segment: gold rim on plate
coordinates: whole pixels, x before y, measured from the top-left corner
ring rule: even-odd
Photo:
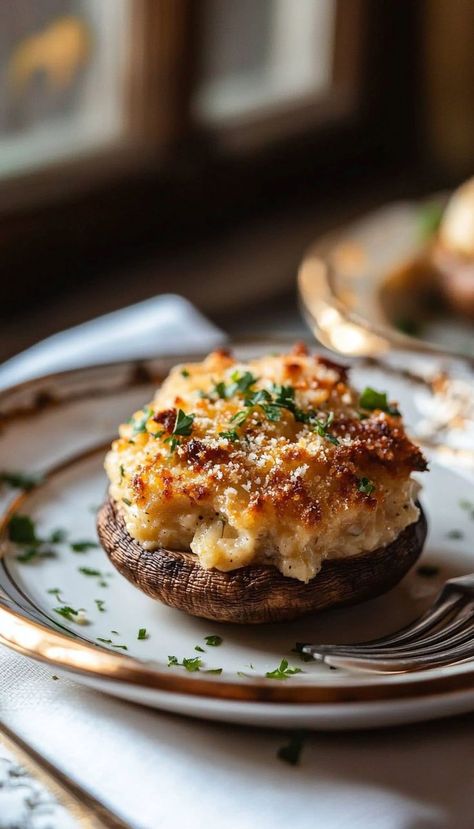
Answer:
[[[308,704],[339,704],[397,700],[474,690],[474,663],[461,663],[441,676],[429,670],[416,676],[398,675],[385,676],[382,681],[348,678],[344,683],[332,681],[330,677],[317,685],[276,683],[271,680],[252,678],[240,682],[223,679],[205,679],[192,675],[179,675],[161,670],[148,662],[110,652],[99,646],[81,641],[29,618],[0,595],[0,642],[15,651],[56,668],[94,680],[135,686],[142,689],[221,700],[244,702]],[[137,360],[95,367],[76,369],[30,381],[0,393],[0,406],[21,390],[31,394],[31,403],[15,409],[6,415],[0,411],[0,421],[5,426],[35,409],[43,409],[50,384],[68,381],[71,393],[62,397],[57,395],[47,399],[55,408],[80,397],[88,398],[92,387],[84,388],[84,378],[94,383],[104,372],[122,380],[112,385],[109,392],[114,394],[137,383]],[[170,365],[181,360],[190,359],[189,355],[140,362],[143,384],[156,381]],[[99,450],[95,447],[58,465],[49,471],[45,481],[69,465]],[[24,493],[10,503],[2,519],[0,530],[4,533],[10,515],[25,499]]]

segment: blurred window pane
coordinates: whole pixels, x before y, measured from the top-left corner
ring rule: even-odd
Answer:
[[[126,127],[125,77],[127,57],[127,35],[131,0],[40,0],[0,0],[0,177],[37,169],[53,161],[66,159],[120,140]]]
[[[198,121],[209,124],[274,108],[310,95],[315,97],[328,93],[331,88],[335,31],[336,0],[225,0],[202,0],[202,31],[200,76],[194,106],[194,114]]]

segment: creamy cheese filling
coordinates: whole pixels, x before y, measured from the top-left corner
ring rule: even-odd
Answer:
[[[359,395],[348,385],[344,369],[316,359],[301,351],[295,354],[263,358],[244,365],[223,354],[213,354],[202,363],[176,367],[162,386],[152,403],[120,428],[120,436],[106,457],[105,467],[110,480],[110,495],[122,511],[128,533],[146,548],[191,549],[203,567],[229,571],[251,564],[273,564],[283,575],[307,582],[317,574],[325,559],[355,556],[391,543],[405,527],[417,520],[416,487],[409,472],[425,467],[421,454],[406,437],[398,412],[380,397],[373,400],[384,407],[361,410]]]

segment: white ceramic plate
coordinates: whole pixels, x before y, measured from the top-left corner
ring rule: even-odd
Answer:
[[[262,725],[343,728],[383,725],[425,719],[474,709],[474,662],[407,675],[380,676],[349,674],[302,661],[292,650],[298,641],[356,641],[378,636],[402,626],[425,608],[446,578],[474,571],[471,512],[460,505],[473,489],[469,474],[432,463],[430,472],[420,477],[423,482],[422,501],[429,521],[429,536],[423,559],[439,569],[430,578],[413,571],[387,595],[353,608],[332,611],[294,623],[260,626],[221,625],[193,618],[148,599],[115,572],[98,545],[76,553],[70,544],[96,542],[95,511],[105,496],[106,481],[102,466],[105,447],[116,434],[117,424],[150,399],[154,387],[179,357],[137,365],[125,364],[74,371],[27,383],[0,395],[0,449],[3,469],[48,473],[45,481],[29,493],[3,489],[3,539],[7,520],[13,511],[33,517],[38,535],[48,539],[55,529],[65,530],[66,540],[43,545],[55,555],[19,562],[20,549],[4,540],[0,569],[0,641],[26,655],[49,663],[54,671],[118,696],[171,711],[214,719]],[[355,384],[389,389],[414,427],[417,415],[415,390],[405,378],[383,374],[379,368],[355,367],[352,374]],[[284,659],[303,671],[281,681],[264,677]],[[167,667],[170,656],[202,659],[201,671],[189,672],[179,666]],[[54,609],[63,606],[84,609],[84,625],[64,618]],[[208,634],[223,638],[219,646],[206,645]],[[140,628],[146,628],[146,639],[137,639]],[[222,668],[221,675],[204,672]]]

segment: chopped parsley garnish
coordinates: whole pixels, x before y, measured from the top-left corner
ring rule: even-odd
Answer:
[[[222,380],[221,382],[215,383],[214,382],[214,386],[213,390],[217,397],[221,399],[225,399],[226,397],[226,386],[225,384]]]
[[[245,405],[249,407],[265,404],[271,402],[272,399],[270,394],[267,390],[264,389],[253,392],[246,396],[245,401]]]
[[[48,538],[44,539],[40,538],[37,534],[35,523],[30,516],[22,514],[15,514],[11,517],[8,527],[8,536],[11,541],[23,548],[22,552],[17,556],[17,560],[23,563],[27,563],[38,559],[55,557],[56,553],[45,545],[56,544],[62,542],[66,536],[65,531],[58,529],[54,530]]]
[[[34,546],[26,547],[23,552],[16,556],[16,560],[22,563],[27,563],[33,560],[48,558],[54,558],[56,554],[53,550],[43,549],[40,546],[36,545]]]
[[[249,394],[245,399],[245,405],[248,407],[260,406],[267,418],[271,421],[277,421],[280,419],[281,415],[280,407],[276,404],[272,402],[272,396],[267,390],[263,389]]]
[[[462,531],[455,529],[451,529],[447,534],[447,538],[455,540],[459,540],[464,538],[464,534]]]
[[[299,764],[302,749],[308,733],[304,731],[296,731],[291,735],[288,743],[278,749],[277,754],[278,759],[291,765],[295,766]]]
[[[200,671],[203,664],[201,657],[194,657],[184,658],[180,663],[176,656],[172,655],[173,656],[168,656],[168,667],[176,666],[183,667],[189,672],[195,672]]]
[[[272,671],[266,672],[265,676],[268,678],[280,680],[284,680],[288,678],[293,675],[303,672],[301,668],[295,667],[291,667],[286,659],[282,659],[280,665]]]
[[[111,633],[115,635],[119,635],[119,632],[115,630],[111,630]]]
[[[58,528],[53,531],[49,537],[49,542],[54,544],[56,543],[60,543],[64,542],[67,538],[67,530],[60,528]]]
[[[95,603],[99,612],[105,612],[106,610],[105,605],[105,601],[100,599],[94,599]]]
[[[59,588],[52,588],[47,590],[47,593],[56,597],[58,601],[62,601],[60,597],[63,591]]]
[[[422,564],[417,569],[417,574],[423,577],[433,577],[439,573],[439,567],[429,564]]]
[[[273,390],[275,397],[274,401],[276,405],[293,411],[294,407],[295,389],[291,386],[286,386],[278,384],[273,384]]]
[[[208,674],[211,674],[218,675],[222,674],[223,669],[221,668],[216,668],[212,669],[207,669],[201,672]]]
[[[400,417],[400,412],[396,407],[392,407],[389,403],[386,392],[379,392],[370,387],[366,387],[362,392],[359,398],[359,404],[362,408],[370,411],[377,410],[383,411],[390,415]]]
[[[231,441],[234,442],[239,440],[239,435],[235,429],[233,430],[225,431],[219,433],[219,436]]]
[[[370,495],[374,492],[376,488],[373,482],[371,482],[367,477],[363,477],[358,479],[358,483],[357,487],[358,491],[366,495]]]
[[[144,640],[148,638],[149,638],[146,628],[141,628],[138,630],[137,639],[140,640]]]
[[[103,576],[102,572],[96,569],[88,567],[79,567],[78,570],[81,573],[86,576],[93,577],[103,577]]]
[[[73,542],[70,545],[71,550],[76,553],[81,553],[89,551],[87,550],[98,548],[98,543],[94,541],[86,540],[81,541]]]
[[[247,410],[241,410],[231,417],[231,422],[237,427],[241,425],[246,421],[249,416],[250,412]]]
[[[6,484],[12,488],[21,489],[25,491],[29,491],[43,481],[43,476],[39,474],[29,474],[20,472],[6,471],[2,471],[0,474],[0,483]]]
[[[333,422],[334,418],[334,412],[330,411],[327,415],[324,421],[317,417],[313,420],[310,421],[310,425],[317,434],[330,442],[335,445],[339,444],[338,438],[331,434],[328,429]]]
[[[275,422],[279,421],[281,418],[281,412],[280,408],[276,405],[268,403],[270,404],[262,404],[262,408],[264,413],[268,420]]]
[[[188,658],[183,658],[182,662],[182,666],[189,672],[194,672],[199,671],[202,665],[202,660],[198,657],[192,657]]]
[[[200,645],[196,645],[194,648],[194,650],[201,653],[205,653],[205,651]]]
[[[129,650],[127,646],[123,644],[115,644],[114,645],[113,640],[100,637],[97,637],[97,641],[101,642],[101,643],[110,645],[113,647],[111,648],[120,649],[125,651]]]
[[[251,372],[247,371],[242,374],[238,371],[234,371],[231,375],[232,382],[226,389],[226,398],[230,398],[238,393],[245,394],[257,382],[257,378]]]
[[[146,433],[148,420],[153,416],[153,411],[150,407],[146,407],[143,411],[142,417],[131,418],[129,422],[132,424],[132,434],[136,435],[140,433]]]
[[[130,500],[126,498],[122,498],[122,502],[126,504],[127,506],[131,506],[131,502]]]
[[[188,370],[186,369],[182,369],[181,372],[181,376],[186,379],[189,378],[190,374]]]
[[[221,645],[223,641],[222,637],[218,635],[209,635],[204,637],[205,642],[209,646],[215,647]]]
[[[68,605],[65,605],[60,607],[54,608],[54,612],[55,612],[70,621],[77,622],[79,616],[81,612],[84,612],[84,609],[80,609],[76,610]]]
[[[20,544],[30,544],[39,543],[36,533],[35,525],[30,516],[22,514],[14,514],[11,518],[8,525],[8,536],[11,541]]]
[[[465,511],[468,513],[470,518],[474,520],[474,502],[470,501],[466,499],[461,499],[459,502],[459,506]]]
[[[125,470],[123,464],[120,464],[119,471],[120,469],[120,476],[119,483],[121,483],[125,475]]]
[[[172,434],[180,436],[187,436],[191,435],[195,415],[193,414],[186,415],[182,409],[178,409],[175,423]]]

